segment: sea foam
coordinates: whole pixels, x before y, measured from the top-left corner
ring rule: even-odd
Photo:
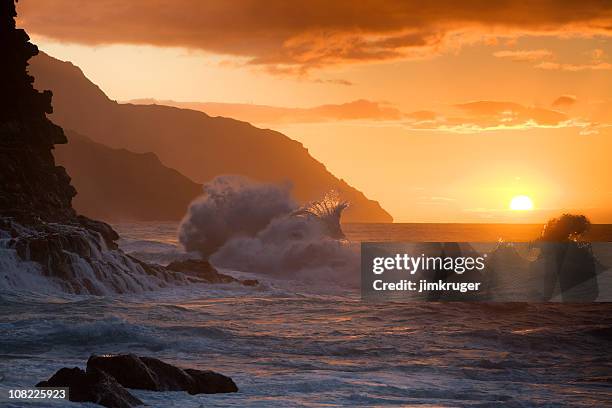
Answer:
[[[321,199],[300,207],[291,199],[290,186],[256,182],[241,177],[223,176],[215,179],[204,187],[205,194],[191,205],[188,213],[180,226],[179,239],[188,251],[197,250],[204,258],[208,257],[215,266],[237,270],[310,281],[319,281],[357,284],[359,260],[357,249],[344,239],[340,226],[341,213],[349,204],[340,200],[337,194],[330,193]]]

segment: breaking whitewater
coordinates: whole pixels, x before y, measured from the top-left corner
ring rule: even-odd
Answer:
[[[235,379],[239,393],[190,396],[182,392],[132,391],[136,396],[152,407],[377,405],[494,406],[604,406],[612,399],[609,350],[612,333],[612,316],[609,305],[414,303],[369,304],[359,298],[359,241],[398,240],[399,232],[413,240],[427,240],[432,227],[385,225],[353,225],[340,229],[340,213],[347,206],[330,193],[323,201],[300,207],[290,197],[290,187],[254,183],[236,177],[222,177],[207,185],[205,196],[193,203],[182,223],[130,223],[114,225],[120,236],[119,248],[108,248],[101,236],[73,227],[72,235],[87,234],[76,241],[89,243],[92,249],[71,255],[78,268],[67,280],[45,274],[43,266],[25,260],[6,231],[0,238],[0,391],[33,386],[63,366],[82,366],[90,354],[131,353],[156,357],[175,365],[219,371]],[[235,282],[209,284],[180,273],[171,274],[145,266],[206,257],[222,273],[241,279],[258,280],[254,287]],[[452,226],[453,231],[437,231],[437,240],[469,238],[473,227]],[[94,406],[57,401],[32,403],[27,406]],[[78,259],[86,252],[91,258],[84,262]],[[525,240],[534,232],[525,226]],[[20,401],[6,407],[21,407]]]
[[[127,255],[97,232],[74,225],[43,223],[42,231],[23,226],[9,220],[0,225],[0,288],[5,290],[51,293],[59,291],[80,294],[107,295],[114,293],[137,293],[171,286],[198,283],[193,277],[167,270],[164,266],[177,259],[201,259],[209,261],[217,267],[309,281],[322,280],[357,286],[359,255],[356,247],[346,240],[340,226],[341,214],[348,204],[339,200],[337,194],[329,193],[321,200],[300,207],[291,197],[291,185],[258,183],[236,176],[222,176],[205,185],[203,195],[192,203],[178,230],[180,245],[170,250],[175,259],[150,258],[147,251]]]

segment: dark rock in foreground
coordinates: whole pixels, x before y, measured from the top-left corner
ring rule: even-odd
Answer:
[[[91,356],[87,363],[87,370],[101,370],[113,377],[123,386],[128,388],[158,391],[186,391],[190,394],[199,394],[226,393],[237,392],[238,388],[231,378],[215,372],[192,369],[183,369],[166,363],[158,359],[147,357],[140,357],[130,354],[111,356]]]
[[[40,387],[69,387],[69,400],[76,402],[91,402],[99,404],[109,408],[130,408],[144,403],[135,397],[121,385],[112,377],[103,371],[90,367],[85,371],[77,367],[72,368],[63,368],[57,371],[49,380],[40,382],[35,386]]]
[[[255,279],[240,280],[228,275],[220,273],[206,260],[192,259],[181,261],[175,261],[166,266],[169,271],[181,272],[187,275],[199,278],[209,283],[228,283],[237,282],[247,286],[255,286],[260,283]]]

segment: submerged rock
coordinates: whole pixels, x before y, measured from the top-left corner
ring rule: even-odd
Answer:
[[[232,393],[239,390],[231,378],[215,372],[192,369],[183,369],[166,363],[158,359],[147,357],[141,357],[131,354],[111,356],[91,356],[87,363],[87,369],[99,369],[114,377],[122,385],[128,388],[158,391],[186,391],[190,394]]]
[[[260,283],[255,279],[239,280],[229,275],[223,274],[218,272],[215,267],[205,260],[195,259],[189,259],[187,260],[171,262],[166,268],[172,271],[180,272],[203,280],[208,283],[228,283],[237,282],[247,286],[255,286]]]
[[[188,260],[174,261],[167,265],[167,269],[192,275],[212,283],[230,283],[238,280],[228,275],[219,273],[207,260],[189,259]]]
[[[240,281],[243,285],[248,286],[255,286],[259,285],[259,281],[255,279],[246,279]]]
[[[134,396],[120,384],[114,378],[103,371],[90,367],[85,371],[77,367],[72,368],[63,368],[57,371],[49,380],[40,382],[35,386],[40,387],[69,387],[69,400],[76,402],[93,402],[109,408],[130,408],[144,403]]]

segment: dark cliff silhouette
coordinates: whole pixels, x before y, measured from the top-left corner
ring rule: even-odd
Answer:
[[[221,174],[237,174],[261,181],[276,182],[293,181],[295,197],[303,203],[319,199],[328,191],[335,190],[341,193],[343,199],[352,203],[345,213],[344,222],[389,222],[393,219],[377,202],[367,199],[365,195],[330,173],[323,164],[313,159],[303,145],[276,131],[256,128],[248,123],[221,117],[211,117],[201,112],[158,105],[143,105],[121,104],[111,100],[94,84],[85,77],[80,69],[68,62],[62,62],[42,53],[31,62],[30,73],[36,78],[35,87],[52,89],[54,93],[54,112],[51,119],[67,129],[72,129],[96,141],[114,148],[124,148],[137,153],[154,152],[166,166],[172,167],[196,182],[204,183]]]
[[[157,266],[146,264],[121,252],[116,243],[118,235],[109,225],[77,214],[70,203],[76,192],[64,168],[56,165],[52,153],[55,144],[67,143],[62,129],[51,122],[46,115],[52,112],[50,91],[38,92],[33,87],[33,78],[27,74],[28,60],[38,52],[37,47],[29,42],[27,34],[15,25],[15,3],[11,0],[1,0],[0,5],[0,55],[1,59],[0,70],[0,237],[0,247],[3,258],[0,264],[0,288],[12,290],[60,290],[73,293],[106,294],[150,290],[176,283],[187,284],[194,280]],[[46,287],[36,286],[38,282],[46,281]],[[34,282],[26,277],[35,277]]]
[[[66,131],[69,143],[57,147],[54,153],[58,162],[64,166],[72,177],[72,183],[79,192],[73,200],[73,205],[76,210],[88,216],[108,220],[177,220],[184,216],[191,201],[203,192],[202,186],[192,181],[175,170],[164,166],[154,153],[135,153],[122,149],[115,149],[93,141],[86,137],[72,131]]]
[[[62,129],[47,119],[46,114],[52,112],[50,91],[39,92],[33,88],[33,78],[26,73],[29,59],[38,53],[37,47],[29,42],[29,38],[24,30],[16,28],[14,18],[16,14],[13,0],[0,2],[0,44],[2,44],[0,73],[0,215],[13,217],[23,222],[31,222],[40,218],[55,221],[65,221],[75,218],[76,214],[70,205],[76,190],[70,185],[70,179],[63,168],[56,166],[51,151],[55,144],[67,142]]]

